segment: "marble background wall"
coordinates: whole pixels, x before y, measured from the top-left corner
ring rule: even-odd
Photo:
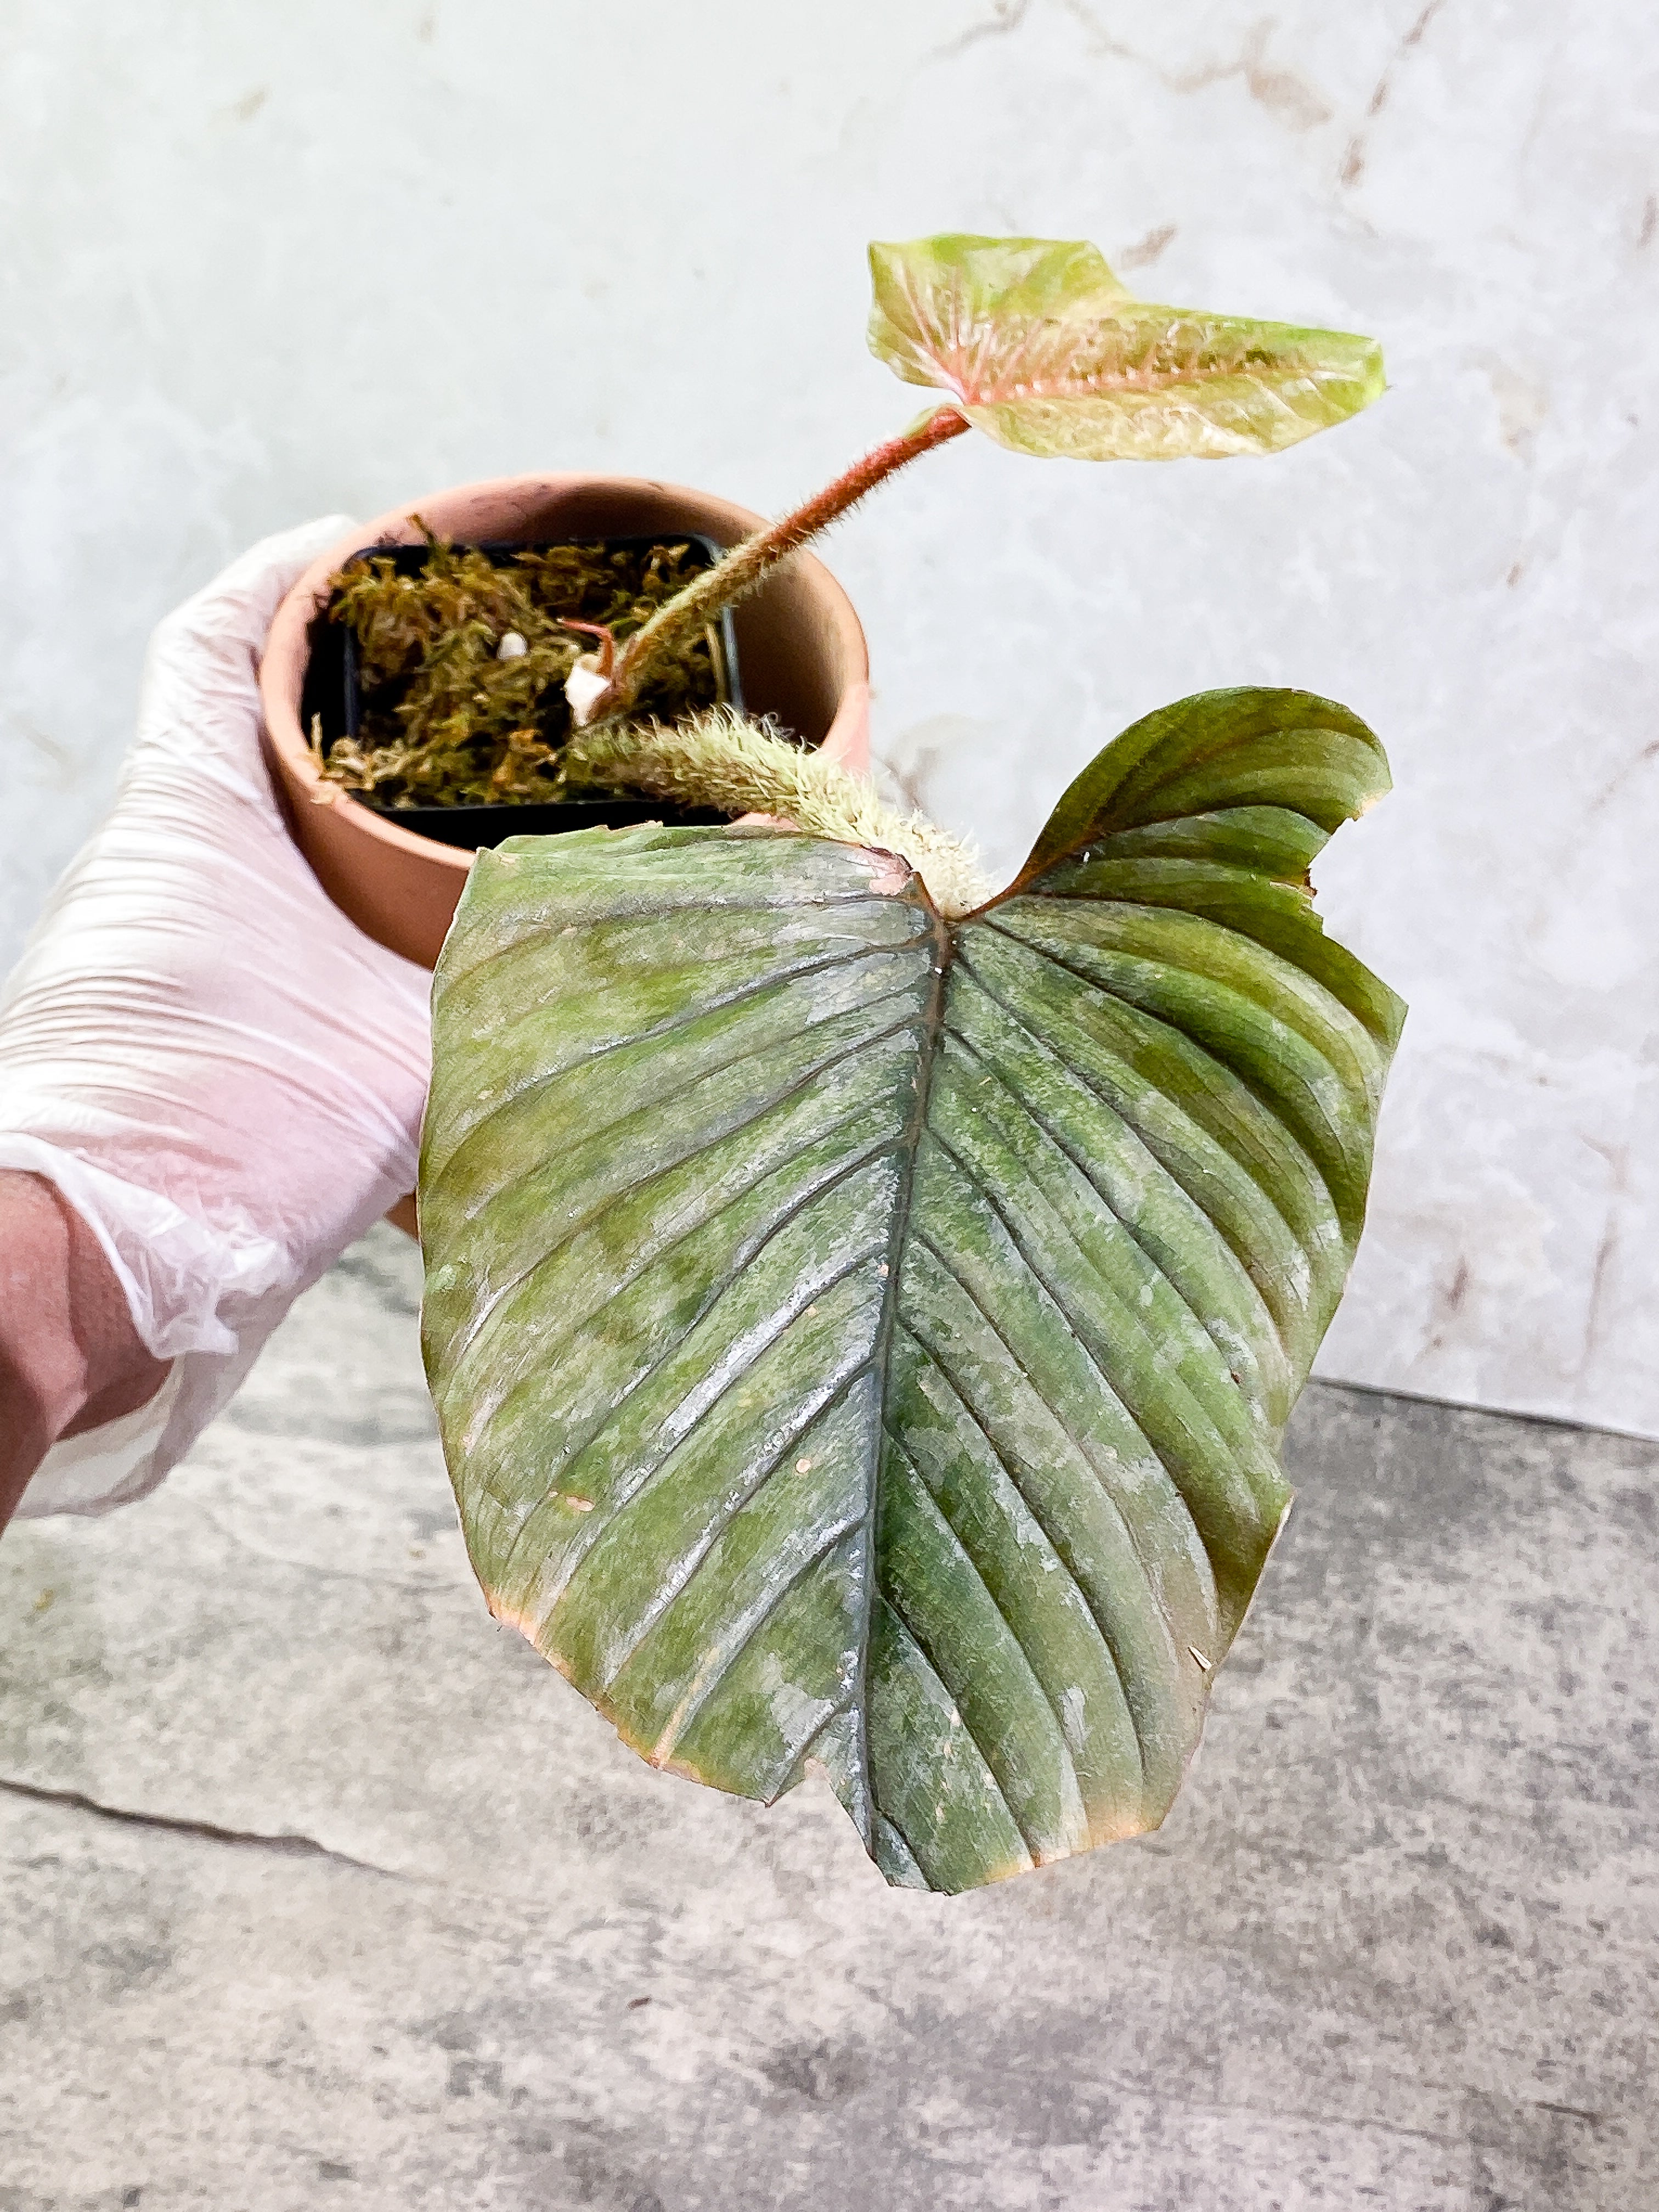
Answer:
[[[255,535],[328,508],[368,514],[444,483],[528,467],[586,465],[677,477],[775,510],[915,410],[863,347],[865,240],[951,228],[1091,236],[1147,296],[1375,331],[1386,341],[1394,390],[1360,422],[1267,465],[1107,471],[1032,464],[964,441],[886,490],[830,548],[872,637],[878,750],[922,800],[1011,866],[1066,779],[1117,728],[1155,705],[1216,683],[1295,682],[1347,701],[1383,735],[1399,790],[1327,856],[1320,883],[1332,926],[1413,1002],[1384,1129],[1369,1238],[1322,1364],[1329,1376],[1659,1433],[1659,964],[1650,859],[1659,829],[1659,739],[1643,672],[1656,641],[1655,273],[1659,267],[1659,33],[1638,0],[1566,12],[1539,0],[1282,0],[1271,16],[1243,0],[912,0],[796,11],[750,0],[607,9],[531,0],[168,0],[144,9],[9,0],[0,39],[0,959],[9,959],[52,878],[105,804],[129,726],[144,635],[160,613]]]

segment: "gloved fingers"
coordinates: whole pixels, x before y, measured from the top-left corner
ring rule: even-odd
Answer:
[[[151,1354],[182,1364],[163,1439],[137,1438],[143,1486],[159,1478],[235,1385],[293,1297],[411,1185],[429,1061],[429,975],[362,934],[330,901],[290,837],[262,755],[258,664],[276,607],[305,568],[350,526],[332,516],[263,541],[167,619],[152,640],[135,744],[112,811],[58,884],[0,999],[0,1164],[53,1182],[99,1238]]]
[[[137,738],[124,781],[178,768],[198,778],[224,769],[247,795],[270,799],[270,781],[258,755],[258,664],[272,620],[283,598],[316,557],[351,527],[349,517],[332,514],[263,539],[163,620],[151,637],[143,679]]]
[[[222,1006],[261,1025],[257,1002],[270,1000],[270,1027],[301,1042],[307,1024],[281,1010],[294,992],[376,1032],[385,1018],[414,1037],[414,1057],[424,1060],[428,977],[366,938],[332,905],[291,838],[261,750],[258,663],[276,608],[307,566],[351,527],[348,517],[327,516],[264,539],[167,618],[154,635],[143,681],[137,731],[112,813],[59,883],[4,1000],[14,1013],[25,986],[61,987],[74,971],[87,986],[104,981],[112,1013],[128,1018],[135,982],[150,990],[161,1016]]]
[[[336,516],[264,541],[161,626],[146,675],[140,738],[111,814],[60,882],[0,1000],[0,1127],[65,1148],[127,1182],[161,1194],[237,1245],[275,1245],[298,1278],[410,1187],[429,1056],[429,975],[366,938],[330,901],[289,835],[260,751],[256,660],[274,608],[301,571],[348,526]]]
[[[270,535],[257,543],[166,617],[155,632],[155,640],[198,646],[204,652],[234,653],[238,648],[258,652],[283,598],[318,556],[353,526],[350,516],[336,513]]]
[[[333,514],[264,539],[167,618],[153,635],[142,684],[137,732],[109,820],[60,886],[53,903],[77,896],[89,921],[93,881],[117,895],[103,909],[127,929],[138,919],[127,891],[139,892],[143,919],[172,945],[158,963],[173,988],[182,981],[180,965],[260,963],[276,998],[285,968],[303,993],[315,988],[319,969],[332,968],[331,994],[353,1018],[354,1003],[380,991],[415,1006],[423,1058],[428,978],[363,936],[331,902],[293,841],[262,750],[258,667],[272,618],[283,598],[317,556],[351,530],[349,517]],[[103,869],[87,869],[95,847],[102,848]]]

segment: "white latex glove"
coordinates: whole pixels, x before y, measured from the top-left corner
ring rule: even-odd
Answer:
[[[156,1399],[138,1413],[54,1447],[24,1494],[21,1514],[100,1510],[152,1488],[233,1392],[295,1297],[414,1185],[418,1131],[429,1074],[429,975],[370,941],[331,902],[287,833],[261,750],[257,662],[278,602],[313,557],[350,525],[337,515],[263,541],[161,624],[147,656],[136,738],[111,813],[58,885],[0,999],[0,1164],[47,1177],[94,1229],[126,1294],[138,1334],[153,1355],[175,1362]]]

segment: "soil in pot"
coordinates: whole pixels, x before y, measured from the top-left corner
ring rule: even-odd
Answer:
[[[316,623],[301,712],[320,763],[360,802],[417,834],[466,849],[491,845],[507,836],[656,819],[709,823],[726,817],[629,793],[567,795],[559,753],[572,728],[563,683],[576,659],[594,647],[597,625],[622,642],[691,577],[719,559],[721,549],[708,537],[690,532],[510,545],[457,546],[430,537],[423,544],[368,547],[340,570],[325,617]],[[642,714],[672,723],[720,702],[743,707],[734,630],[729,612],[672,659],[640,702]]]

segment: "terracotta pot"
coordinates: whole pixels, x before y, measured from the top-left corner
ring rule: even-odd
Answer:
[[[694,528],[728,546],[761,525],[760,516],[706,493],[650,480],[574,473],[496,479],[433,495],[354,529],[311,566],[281,605],[268,638],[260,677],[269,751],[295,837],[330,896],[371,937],[413,961],[434,964],[474,854],[418,836],[356,801],[319,775],[301,726],[300,708],[313,624],[326,597],[327,580],[349,555],[370,544],[416,542],[416,514],[433,532],[459,543],[527,543]],[[781,724],[855,772],[868,766],[868,664],[865,637],[850,602],[825,568],[811,556],[799,555],[734,613],[744,702],[754,714],[775,714]]]

